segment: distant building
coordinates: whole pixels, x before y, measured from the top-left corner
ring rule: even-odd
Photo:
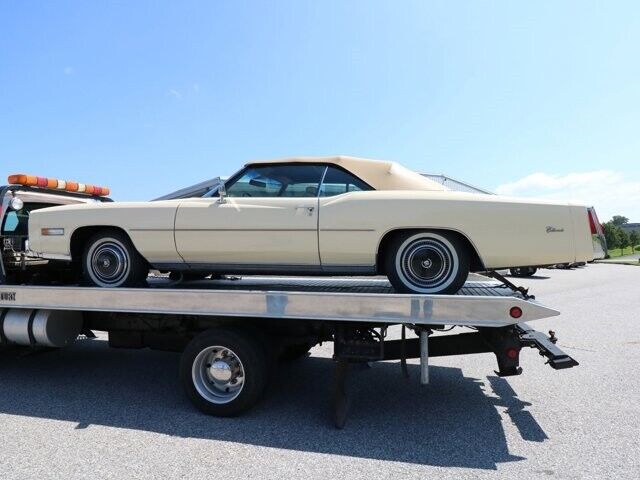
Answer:
[[[480,188],[459,180],[457,180],[442,174],[421,174],[431,180],[441,184],[450,190],[455,191],[474,193],[487,194],[492,194],[494,193]]]
[[[627,233],[634,231],[640,234],[640,223],[626,223],[628,224],[621,225],[622,230],[626,232]]]

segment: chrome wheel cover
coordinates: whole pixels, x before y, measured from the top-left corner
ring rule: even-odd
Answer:
[[[431,293],[441,291],[448,287],[454,281],[459,265],[459,259],[454,247],[447,239],[439,235],[430,233],[411,235],[400,247],[396,255],[396,271],[401,281],[410,289],[422,293]]]
[[[93,281],[98,285],[107,287],[114,286],[120,286],[126,279],[130,272],[131,264],[126,247],[118,240],[111,238],[105,238],[92,246],[87,259],[89,273]]]
[[[231,349],[221,346],[212,346],[204,349],[197,355],[192,365],[192,380],[197,391],[206,401],[216,404],[226,404],[231,402],[239,396],[244,386],[245,378],[245,373],[243,365],[239,358]]]

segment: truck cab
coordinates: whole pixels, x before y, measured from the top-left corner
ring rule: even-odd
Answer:
[[[7,185],[0,186],[0,281],[5,280],[8,276],[23,279],[33,273],[44,271],[52,261],[39,258],[30,252],[28,238],[28,223],[30,213],[39,209],[56,206],[95,202],[110,202],[108,188],[49,178],[18,174],[9,176]]]

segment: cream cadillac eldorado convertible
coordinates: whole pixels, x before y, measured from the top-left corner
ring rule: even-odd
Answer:
[[[29,220],[29,246],[34,255],[45,259],[64,260],[80,269],[88,284],[103,287],[127,287],[143,285],[150,268],[173,272],[234,274],[317,275],[386,275],[398,293],[443,294],[458,292],[471,271],[589,261],[594,257],[588,209],[580,206],[451,191],[393,162],[338,156],[251,162],[222,185],[205,197],[152,202],[123,202],[69,205],[33,211]]]

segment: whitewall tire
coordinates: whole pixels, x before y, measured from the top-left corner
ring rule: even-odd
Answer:
[[[405,293],[432,294],[451,294],[457,292],[464,284],[469,274],[469,252],[466,244],[454,234],[446,232],[435,232],[422,231],[399,234],[392,240],[386,253],[385,262],[386,273],[395,290]]]
[[[106,288],[133,287],[142,285],[148,274],[148,267],[145,261],[135,249],[129,239],[124,233],[114,230],[109,230],[98,233],[91,238],[86,245],[82,259],[83,274],[85,281],[91,285]]]

